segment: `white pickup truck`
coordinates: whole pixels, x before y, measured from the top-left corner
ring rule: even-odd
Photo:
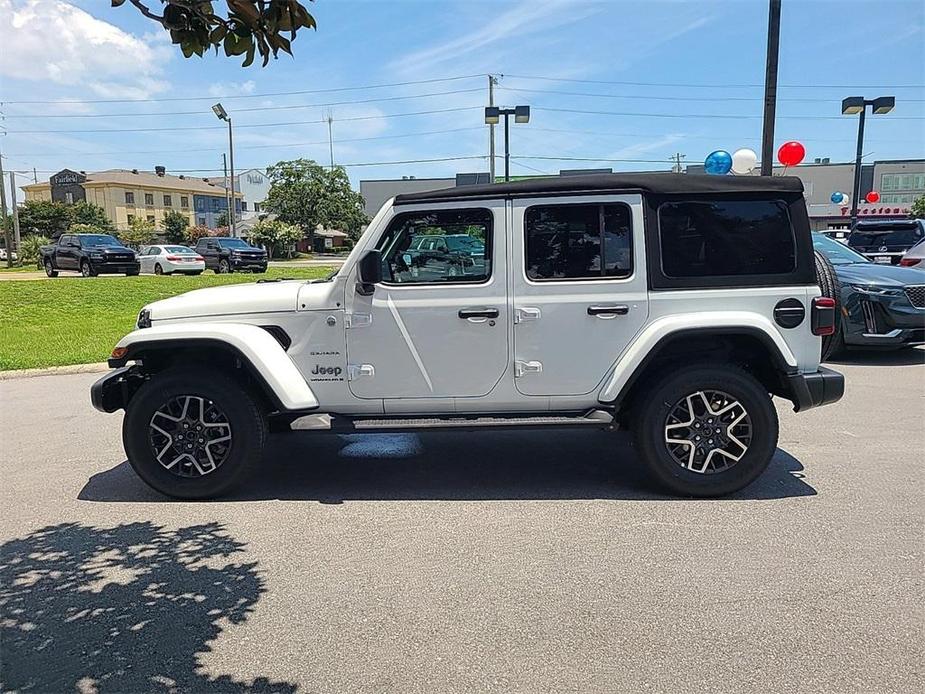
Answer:
[[[124,408],[123,437],[129,461],[142,479],[161,493],[190,499],[220,495],[259,468],[267,435],[308,414],[325,414],[338,432],[441,428],[590,426],[633,429],[640,458],[657,482],[674,493],[693,496],[726,495],[752,482],[766,468],[777,445],[778,422],[771,396],[786,398],[800,411],[840,399],[844,386],[842,375],[819,366],[821,337],[835,329],[834,302],[820,295],[802,186],[798,178],[719,177],[672,174],[616,174],[541,179],[401,195],[384,204],[340,270],[325,280],[265,282],[199,290],[144,306],[136,330],[120,340],[111,354],[112,371],[92,386],[92,403],[105,413]],[[458,254],[429,253],[424,264],[408,248],[423,236],[472,238],[464,265]]]

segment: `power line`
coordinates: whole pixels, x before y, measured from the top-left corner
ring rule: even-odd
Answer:
[[[431,158],[388,161],[370,162],[338,163],[337,167],[363,167],[410,164],[419,163],[434,163],[467,160],[483,160],[487,159],[487,155],[473,155],[471,156],[458,156]],[[200,169],[172,169],[172,173],[198,173],[221,172],[222,168],[204,168]],[[266,165],[248,166],[241,167],[241,170],[254,169],[266,169]],[[35,171],[46,173],[53,173],[58,170],[52,169],[35,169]],[[34,170],[29,168],[29,172],[17,170],[16,173],[30,173]]]
[[[511,87],[500,85],[501,89],[520,93],[541,94],[617,99],[673,101],[714,102],[734,101],[745,102],[760,102],[764,100],[760,97],[711,96],[705,97],[661,96],[634,94],[620,95],[552,90],[526,89],[520,87]],[[779,98],[778,101],[785,102],[826,103],[840,103],[841,99],[801,98]],[[911,99],[903,98],[902,103],[923,103],[925,99]]]
[[[548,128],[538,127],[531,125],[528,132],[545,132],[604,137],[658,137],[660,134],[644,133],[609,132],[566,129]],[[856,138],[829,139],[812,137],[807,141],[820,142],[840,143],[847,142],[854,143]],[[713,142],[717,140],[717,136],[703,136],[683,134],[679,136],[684,140],[705,140]],[[907,143],[908,139],[878,139],[875,141],[884,143]],[[760,141],[760,136],[731,135],[726,137]],[[876,140],[872,138],[865,141],[872,142]]]
[[[10,134],[42,134],[65,133],[108,133],[186,131],[207,130],[225,130],[224,126],[182,126],[180,127],[143,128],[113,129],[96,129],[92,130],[80,129],[48,130],[13,130],[7,132]],[[469,106],[391,114],[381,114],[373,116],[360,116],[340,118],[339,121],[360,121],[399,117],[435,114],[471,110],[483,107],[479,106]],[[253,124],[236,124],[234,129],[250,128],[273,127],[327,123],[325,119],[318,120]]]
[[[509,78],[533,80],[595,84],[684,88],[764,88],[764,83],[744,84],[705,84],[622,81],[594,80],[537,76],[503,74],[500,76]],[[850,89],[925,89],[925,84],[901,85],[862,85],[832,84],[790,84],[788,85],[777,85],[782,88],[836,88],[845,90]]]
[[[657,118],[715,119],[735,120],[748,119],[761,119],[762,115],[758,114],[754,115],[744,114],[735,115],[727,114],[676,114],[602,111],[590,110],[556,108],[537,105],[533,105],[533,109],[554,112],[600,115],[634,117]],[[819,116],[797,115],[777,115],[777,119],[822,120],[844,120],[844,116]],[[891,116],[888,120],[918,120],[925,121],[925,116],[911,117],[895,117]]]
[[[373,103],[469,93],[484,91],[480,88],[453,90],[414,95],[383,97],[312,104],[305,104],[241,108],[234,109],[234,114],[249,112],[319,108],[342,105]],[[211,111],[207,108],[193,111],[167,112],[107,113],[81,114],[18,114],[6,115],[5,119],[38,118],[98,118],[160,116],[200,115],[211,115]]]
[[[467,75],[390,83],[320,89],[250,94],[233,94],[179,97],[170,97],[139,99],[47,100],[1,100],[6,104],[81,104],[104,103],[144,103],[190,101],[201,101],[229,99],[262,98],[273,96],[284,96],[354,91],[369,89],[385,88],[454,81],[477,78],[484,78],[484,74]]]
[[[460,132],[482,130],[483,126],[470,127],[379,136],[359,138],[338,138],[337,143],[365,142],[392,139],[413,138],[435,135],[450,134]],[[156,150],[132,151],[74,152],[77,156],[91,156],[153,154],[188,153],[193,152],[216,152],[216,146],[206,148],[184,148],[172,150],[160,149]],[[288,148],[292,147],[322,145],[328,144],[328,140],[316,140],[318,141],[302,142],[278,143],[263,145],[236,145],[235,150]],[[59,152],[51,153],[13,153],[18,157],[61,157]]]

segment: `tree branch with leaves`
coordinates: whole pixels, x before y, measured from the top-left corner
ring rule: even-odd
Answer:
[[[227,10],[224,16],[215,12],[213,0],[127,0],[133,6],[145,17],[158,23],[169,32],[173,43],[179,45],[184,56],[188,58],[195,54],[201,57],[213,46],[216,52],[222,47],[226,56],[244,56],[243,67],[250,66],[259,52],[264,68],[269,62],[271,55],[276,58],[280,50],[292,55],[291,45],[300,29],[316,29],[315,19],[299,0],[224,0]],[[111,0],[112,7],[119,7],[125,4],[126,0]],[[162,7],[162,15],[150,8],[158,1]]]

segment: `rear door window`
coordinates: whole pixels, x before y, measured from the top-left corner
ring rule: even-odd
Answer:
[[[777,200],[700,200],[664,202],[657,209],[662,271],[668,278],[695,278],[785,274],[794,271],[796,266],[796,247],[787,203]]]

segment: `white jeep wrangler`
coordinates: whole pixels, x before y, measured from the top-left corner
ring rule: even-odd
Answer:
[[[340,270],[325,280],[264,282],[199,290],[148,305],[140,313],[137,326],[111,352],[112,371],[92,386],[92,404],[107,413],[124,407],[123,441],[130,464],[146,483],[166,495],[193,498],[221,495],[260,463],[268,431],[286,429],[298,418],[319,413],[334,431],[577,425],[633,429],[639,456],[657,482],[674,493],[696,496],[726,495],[754,481],[768,465],[778,440],[778,422],[771,395],[787,398],[798,411],[839,400],[845,387],[842,375],[819,366],[821,337],[834,329],[834,305],[817,287],[812,240],[800,181],[796,178],[720,177],[668,174],[615,175],[551,178],[402,195],[384,204]]]

